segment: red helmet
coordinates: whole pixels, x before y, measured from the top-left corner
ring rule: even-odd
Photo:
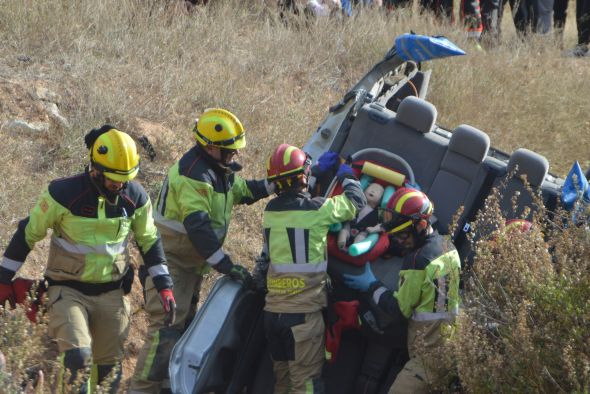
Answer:
[[[296,185],[295,180],[297,180],[297,184],[305,186],[307,183],[307,177],[310,171],[311,159],[304,151],[294,146],[286,144],[280,144],[267,161],[267,177],[268,181],[275,182],[279,190]]]
[[[428,224],[428,220],[432,215],[434,207],[432,203],[429,199],[423,192],[409,188],[400,188],[391,196],[387,204],[384,214],[384,220],[390,230],[387,232],[390,234],[401,232],[413,225],[419,232],[426,228]]]
[[[508,231],[518,231],[522,233],[525,233],[531,230],[532,224],[530,221],[523,219],[510,219],[505,222],[505,230]]]

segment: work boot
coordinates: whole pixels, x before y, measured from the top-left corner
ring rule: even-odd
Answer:
[[[563,54],[564,57],[575,57],[579,58],[584,57],[590,57],[590,50],[588,44],[578,44],[577,46],[572,49],[565,51]]]

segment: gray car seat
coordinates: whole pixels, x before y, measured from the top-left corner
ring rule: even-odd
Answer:
[[[513,152],[510,157],[503,176],[498,177],[494,182],[492,192],[498,200],[499,207],[502,215],[505,220],[520,218],[531,219],[533,214],[539,209],[537,202],[541,202],[541,199],[536,198],[534,194],[542,198],[542,186],[548,174],[548,161],[542,156],[527,149],[521,148]],[[475,231],[474,241],[488,235],[495,230],[496,226],[492,223],[480,221]],[[467,267],[471,266],[473,259],[472,243],[466,242],[459,246],[459,253],[464,256]],[[549,193],[546,197],[551,198],[555,195]],[[513,200],[517,205],[513,208]],[[523,214],[528,211],[527,215]]]
[[[508,164],[506,178],[497,181],[497,191],[499,194],[499,202],[502,213],[506,219],[523,218],[530,220],[539,207],[535,200],[535,194],[540,195],[540,188],[549,171],[549,164],[546,158],[534,152],[527,149],[522,148],[514,151],[511,155]],[[516,207],[513,207],[513,199],[516,198]],[[525,210],[529,210],[528,214],[524,217]]]
[[[471,206],[476,203],[477,197],[484,186],[488,171],[488,167],[483,163],[490,146],[490,139],[484,132],[468,125],[461,125],[455,129],[450,140],[448,149],[442,161],[431,186],[425,192],[433,202],[435,209],[434,213],[438,221],[438,231],[444,234],[448,232],[448,228],[452,221],[453,217],[458,211],[460,207],[465,206],[461,218],[465,222],[467,214],[471,211]]]
[[[342,157],[347,157],[362,149],[369,148],[379,148],[395,154],[405,159],[411,167],[415,175],[416,181],[421,188],[427,188],[432,182],[438,170],[441,161],[446,151],[449,140],[442,136],[431,132],[436,120],[437,112],[434,106],[426,101],[415,97],[407,97],[399,105],[397,114],[381,105],[375,104],[365,105],[358,113],[340,153]]]

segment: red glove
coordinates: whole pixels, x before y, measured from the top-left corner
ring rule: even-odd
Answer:
[[[335,322],[327,322],[325,334],[325,348],[330,363],[333,363],[337,357],[341,341],[342,331],[354,329],[356,330],[360,329],[360,324],[358,314],[359,301],[354,300],[352,301],[343,301],[335,302],[332,306],[332,313],[336,315],[330,318],[336,318]]]
[[[170,326],[174,323],[175,319],[176,311],[176,305],[172,289],[166,288],[167,289],[160,290],[159,293],[163,306],[164,312],[166,313],[165,322],[164,322],[166,326]]]
[[[37,321],[37,314],[43,301],[43,297],[46,290],[44,281],[39,281],[21,278],[15,278],[12,284],[16,303],[21,304],[25,304],[29,295],[32,297],[30,304],[26,313],[29,320],[35,324]],[[34,294],[30,294],[32,289],[35,290]]]
[[[26,312],[27,317],[31,322],[36,323],[37,315],[44,293],[46,289],[42,282],[40,283],[34,280],[19,278],[15,278],[11,285],[4,284],[0,284],[0,305],[3,305],[7,299],[8,300],[11,308],[15,308],[17,303],[18,304],[26,305],[28,308]],[[26,298],[30,295],[32,298],[29,303]],[[31,294],[32,288],[35,288],[35,294]]]
[[[10,306],[14,308],[14,294],[13,289],[11,284],[4,284],[0,283],[0,306],[4,306],[6,301],[9,301]]]
[[[13,280],[12,286],[16,303],[21,304],[25,303],[26,299],[34,285],[36,281],[28,279],[21,278],[17,278]]]

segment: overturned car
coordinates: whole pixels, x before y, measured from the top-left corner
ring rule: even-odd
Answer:
[[[407,34],[397,38],[393,47],[330,111],[325,119],[303,148],[315,160],[328,149],[358,165],[361,174],[384,178],[394,186],[407,185],[422,189],[436,206],[433,227],[452,239],[465,265],[470,263],[471,249],[467,235],[477,214],[492,191],[499,190],[500,207],[507,220],[533,214],[539,197],[550,211],[556,207],[563,180],[550,174],[548,161],[541,155],[526,149],[519,149],[509,154],[492,148],[487,134],[469,125],[462,125],[451,131],[437,126],[437,109],[425,99],[431,71],[422,71],[420,62],[464,53],[445,38]],[[265,297],[226,278],[221,278],[214,286],[204,304],[174,349],[170,362],[171,390],[176,393],[238,392],[271,393],[273,389],[272,365],[264,335],[262,316]],[[342,285],[340,278],[343,273],[360,273],[363,269],[337,253],[328,255],[328,270],[333,283],[332,302],[359,300],[358,315],[362,323],[358,329],[337,332],[337,351],[326,364],[322,375],[327,393],[385,393],[407,360],[405,327],[397,325],[360,295]],[[368,259],[377,278],[391,290],[397,290],[401,258],[376,256]],[[316,179],[315,190],[323,194],[333,192],[332,179]]]

